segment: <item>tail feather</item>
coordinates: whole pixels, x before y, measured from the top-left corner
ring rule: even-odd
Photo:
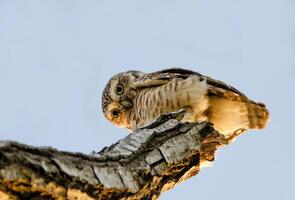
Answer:
[[[214,125],[215,129],[226,136],[229,136],[235,132],[239,130],[260,129],[264,128],[269,120],[269,112],[263,104],[248,100],[244,99],[235,100],[220,97],[216,96],[211,96],[209,102],[210,106],[209,107],[209,119]]]
[[[252,129],[261,129],[266,127],[267,123],[269,120],[269,113],[264,104],[258,103],[247,103],[248,111],[249,128]]]

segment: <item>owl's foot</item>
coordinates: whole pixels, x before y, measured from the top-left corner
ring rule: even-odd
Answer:
[[[166,113],[162,114],[158,117],[154,121],[147,125],[139,128],[139,130],[144,129],[151,129],[156,127],[166,122],[171,119],[175,119],[179,121],[182,121],[185,115],[186,111],[185,109],[181,109],[179,110],[174,112]]]

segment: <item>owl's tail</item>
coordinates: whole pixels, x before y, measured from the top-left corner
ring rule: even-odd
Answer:
[[[269,120],[269,113],[264,104],[248,100],[249,101],[234,101],[230,99],[227,99],[215,96],[211,96],[209,102],[210,102],[209,113],[209,120],[213,123],[215,128],[221,133],[222,133],[226,136],[230,136],[234,132],[238,130],[259,129],[265,128]]]
[[[248,111],[249,128],[252,129],[260,129],[265,128],[269,120],[269,111],[267,110],[265,105],[261,103],[247,103]]]

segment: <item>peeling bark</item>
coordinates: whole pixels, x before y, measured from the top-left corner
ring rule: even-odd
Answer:
[[[216,148],[229,142],[213,128],[209,122],[195,123],[182,123],[179,119],[179,113],[170,113],[162,116],[150,125],[139,130],[120,140],[116,143],[92,155],[87,155],[79,153],[62,152],[52,148],[33,147],[15,142],[5,141],[0,141],[0,199],[87,199],[157,199],[162,192],[170,189],[177,184],[197,174],[203,162],[213,162]]]

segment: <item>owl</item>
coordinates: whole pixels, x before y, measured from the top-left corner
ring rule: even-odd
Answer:
[[[244,131],[250,129],[260,129],[265,127],[269,119],[269,113],[265,105],[251,100],[241,92],[228,84],[193,71],[179,68],[172,68],[150,73],[145,73],[138,71],[128,71],[116,74],[110,79],[105,88],[102,95],[102,109],[105,117],[116,126],[126,128],[132,131],[136,130],[149,124],[162,114],[165,113],[177,111],[181,109],[185,110],[183,121],[194,122],[208,121],[212,123],[215,129],[226,137],[238,131]]]

